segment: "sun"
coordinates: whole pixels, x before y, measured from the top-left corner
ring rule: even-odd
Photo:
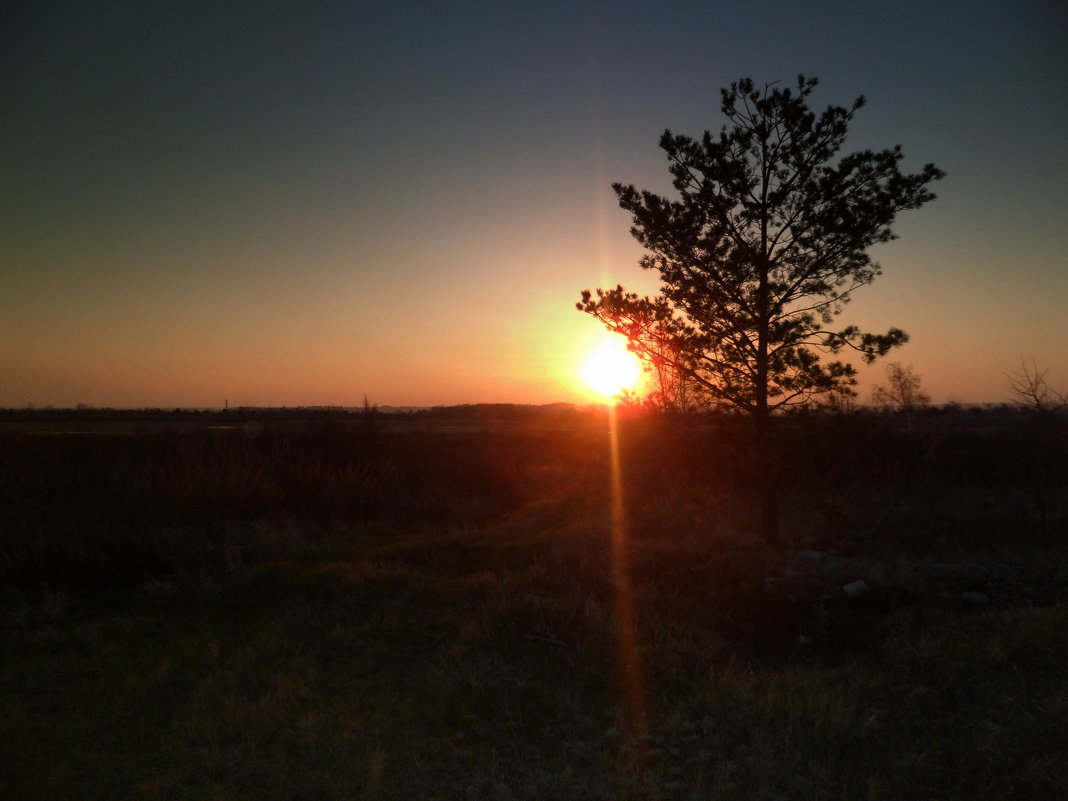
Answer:
[[[641,367],[638,358],[626,348],[625,342],[618,337],[607,337],[588,354],[581,371],[581,375],[585,383],[591,390],[607,397],[612,397],[624,390],[634,387],[641,377]]]

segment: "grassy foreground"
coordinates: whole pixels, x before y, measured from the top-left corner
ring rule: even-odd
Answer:
[[[14,799],[641,799],[1053,799],[1068,796],[1068,605],[1061,591],[1063,541],[1050,528],[1048,491],[1044,527],[1023,518],[1028,485],[984,486],[932,473],[928,459],[913,477],[886,462],[890,447],[859,470],[855,485],[794,484],[785,518],[796,550],[819,548],[853,557],[836,570],[814,571],[749,539],[744,469],[729,467],[730,433],[719,431],[704,458],[651,436],[634,429],[623,449],[627,569],[617,567],[606,440],[598,430],[384,436],[367,431],[257,437],[148,436],[80,441],[13,437],[3,450],[3,659],[0,668],[0,797]],[[888,579],[919,563],[1006,565],[1006,551],[1016,555],[1012,579]],[[840,587],[856,577],[868,580],[869,592],[851,599]],[[628,636],[633,632],[638,669],[625,670]],[[990,532],[1011,511],[1021,531]],[[622,596],[632,603],[634,632],[620,613]],[[959,589],[986,592],[987,602],[966,602]],[[888,469],[901,478],[893,487],[873,472]],[[954,524],[972,533],[950,537]]]

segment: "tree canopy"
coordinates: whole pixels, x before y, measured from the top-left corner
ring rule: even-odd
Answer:
[[[901,171],[901,146],[879,151],[863,150],[838,158],[851,120],[865,102],[861,96],[849,108],[830,106],[818,114],[807,105],[818,80],[799,76],[795,88],[758,87],[746,78],[722,90],[721,110],[727,121],[717,136],[707,131],[700,140],[666,131],[660,139],[679,198],[671,199],[624,184],[613,184],[621,207],[633,215],[632,235],[647,249],[640,266],[661,273],[660,295],[643,298],[620,287],[583,291],[577,307],[628,338],[631,349],[661,371],[666,369],[716,403],[731,405],[764,419],[773,409],[807,401],[821,393],[851,391],[857,370],[850,364],[821,357],[850,349],[869,362],[908,340],[897,327],[880,334],[863,333],[856,326],[831,327],[855,290],[872,282],[881,270],[866,252],[874,245],[894,239],[891,227],[897,212],[918,207],[934,198],[927,185],[944,175],[931,163],[912,175]]]

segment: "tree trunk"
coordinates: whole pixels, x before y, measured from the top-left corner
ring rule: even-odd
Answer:
[[[764,413],[755,415],[755,446],[761,534],[766,543],[778,549],[782,545],[779,524],[778,487],[779,479],[777,461],[770,414],[765,410]]]
[[[767,146],[767,131],[761,133],[761,165],[762,177],[761,198],[758,303],[757,351],[756,369],[756,444],[761,533],[766,543],[777,549],[781,546],[780,539],[777,490],[778,486],[778,474],[769,403],[769,360],[771,316],[769,276],[772,269],[768,239],[770,167]]]

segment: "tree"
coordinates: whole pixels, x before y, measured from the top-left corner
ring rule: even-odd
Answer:
[[[1029,365],[1022,361],[1020,370],[1006,375],[1010,391],[1017,405],[1043,416],[1056,414],[1068,408],[1068,393],[1061,393],[1050,386],[1046,379],[1047,369],[1039,369],[1033,359]]]
[[[926,474],[930,475],[933,454],[939,443],[945,437],[947,419],[942,419],[941,424],[932,426],[929,417],[922,426],[917,419],[917,411],[930,403],[930,396],[922,388],[922,379],[910,365],[905,366],[898,362],[886,364],[887,383],[873,386],[871,401],[885,411],[894,412],[899,421],[903,422],[909,445]]]
[[[673,342],[650,343],[651,348],[643,354],[644,367],[652,379],[650,383],[652,389],[647,393],[646,404],[648,408],[664,412],[688,413],[700,407],[704,400],[700,387],[695,385],[675,366],[683,356]],[[662,353],[660,348],[667,348],[668,352]]]
[[[1027,458],[1034,472],[1030,490],[1035,504],[1040,527],[1044,528],[1056,520],[1054,500],[1056,496],[1056,481],[1065,475],[1068,434],[1068,418],[1064,414],[1068,409],[1068,393],[1060,392],[1049,385],[1046,378],[1048,370],[1037,366],[1033,358],[1030,363],[1022,362],[1020,370],[1005,374],[1017,407],[1026,412],[1024,431]]]
[[[930,401],[930,397],[922,388],[922,378],[913,371],[912,365],[904,366],[896,361],[886,365],[887,381],[886,385],[877,385],[872,388],[872,399],[876,405],[910,412],[921,406],[926,406]]]
[[[722,112],[727,121],[717,137],[706,131],[700,141],[666,131],[660,139],[679,198],[673,200],[627,185],[613,184],[621,207],[633,215],[632,233],[647,250],[640,267],[659,271],[662,284],[657,297],[641,297],[623,288],[584,290],[577,307],[628,338],[630,350],[655,365],[659,359],[714,402],[745,410],[753,421],[760,482],[762,531],[769,542],[778,542],[777,484],[771,416],[775,410],[832,392],[853,391],[855,367],[842,361],[822,361],[821,354],[852,350],[869,362],[908,340],[904,332],[893,327],[885,334],[862,333],[857,327],[828,328],[855,290],[871,282],[881,271],[866,253],[869,247],[895,238],[890,227],[898,211],[919,207],[935,197],[926,186],[944,174],[930,163],[915,175],[901,172],[902,148],[858,151],[831,164],[844,142],[848,125],[865,100],[859,97],[850,108],[831,106],[818,115],[807,106],[818,80],[800,76],[795,90],[768,85],[759,90],[749,78],[722,89]]]

